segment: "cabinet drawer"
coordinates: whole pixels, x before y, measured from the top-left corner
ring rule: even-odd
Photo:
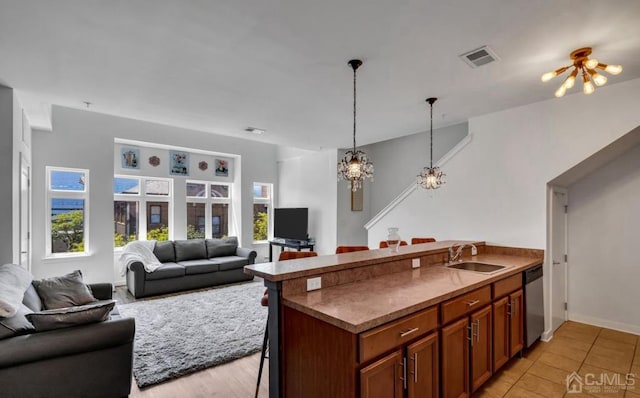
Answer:
[[[361,363],[367,361],[380,355],[420,336],[425,335],[432,330],[436,329],[438,325],[438,311],[437,306],[435,306],[378,327],[359,335],[359,359]]]
[[[478,309],[491,302],[491,286],[486,286],[447,301],[442,304],[442,321],[443,325],[453,320],[469,313],[474,310]]]
[[[521,288],[522,286],[522,276],[519,272],[518,274],[512,276],[498,281],[493,283],[493,299],[499,298],[503,296]]]

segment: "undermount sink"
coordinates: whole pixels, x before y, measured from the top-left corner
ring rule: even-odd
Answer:
[[[461,262],[448,265],[445,267],[466,270],[484,273],[489,273],[496,272],[506,267],[504,266],[489,264],[474,262]]]

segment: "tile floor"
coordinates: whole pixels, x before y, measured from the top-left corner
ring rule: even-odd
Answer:
[[[558,329],[550,343],[539,342],[526,353],[523,358],[514,358],[502,368],[475,394],[473,398],[493,398],[542,397],[546,398],[567,397],[640,398],[640,357],[639,336],[570,321],[564,324]],[[574,371],[584,380],[603,381],[605,385],[582,385],[582,393],[567,393],[566,377]],[[617,385],[619,381],[627,385],[626,389]],[[627,384],[627,375],[631,378]],[[577,381],[572,386],[577,387]]]

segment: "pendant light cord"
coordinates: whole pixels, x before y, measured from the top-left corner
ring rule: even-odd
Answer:
[[[426,98],[426,102],[429,103],[430,107],[430,168],[433,168],[433,104],[437,101],[437,97]]]
[[[356,69],[358,68],[353,68],[353,149],[354,155],[356,152]]]

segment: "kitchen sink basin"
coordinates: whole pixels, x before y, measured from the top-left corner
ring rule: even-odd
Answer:
[[[506,267],[504,266],[489,264],[474,262],[460,262],[452,264],[446,266],[449,268],[452,268],[472,271],[484,273],[489,273],[496,272]]]

